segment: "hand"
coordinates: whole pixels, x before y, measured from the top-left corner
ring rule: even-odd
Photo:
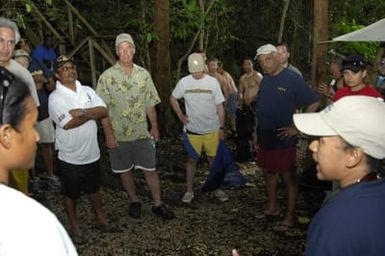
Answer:
[[[83,113],[82,109],[73,109],[69,111],[69,113],[71,116],[76,118],[77,117],[83,116],[84,115],[84,111]]]
[[[185,115],[183,115],[179,117],[180,121],[185,125],[189,123],[189,120],[187,116]]]
[[[240,256],[240,255],[236,249],[233,249],[232,252],[232,256]]]
[[[119,146],[118,143],[117,139],[116,138],[113,134],[106,136],[106,145],[109,150],[113,149]]]
[[[219,132],[219,138],[220,140],[224,140],[225,136],[225,132],[224,129],[220,129]]]
[[[327,84],[323,83],[321,83],[317,88],[317,92],[324,95],[325,96],[329,96],[330,94],[329,86]]]
[[[291,137],[299,134],[299,131],[293,126],[288,127],[278,128],[279,134],[278,132],[278,136],[281,140],[288,139]]]
[[[159,131],[157,127],[152,127],[150,131],[150,136],[156,141],[154,142],[158,142],[160,138],[160,136]]]

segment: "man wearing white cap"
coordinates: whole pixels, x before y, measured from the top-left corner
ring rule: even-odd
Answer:
[[[132,36],[126,33],[122,33],[117,36],[115,41],[116,53],[119,58],[116,64],[109,68],[100,76],[97,87],[97,92],[103,99],[108,107],[109,116],[102,121],[106,142],[109,152],[111,166],[114,173],[119,173],[121,178],[122,183],[129,197],[130,203],[128,214],[133,218],[140,218],[141,214],[141,204],[136,192],[134,178],[132,173],[134,168],[143,170],[154,201],[153,213],[164,219],[170,219],[174,218],[174,213],[164,205],[161,199],[160,184],[158,174],[156,170],[156,158],[155,141],[159,141],[159,135],[155,105],[161,102],[152,80],[150,73],[144,68],[134,64],[135,46]],[[151,126],[150,131],[148,131],[147,118],[149,119]]]
[[[223,103],[225,100],[218,80],[204,73],[205,65],[202,55],[198,53],[192,53],[188,58],[188,69],[191,74],[182,78],[177,84],[172,93],[170,100],[171,105],[177,116],[184,126],[184,145],[188,154],[188,158],[186,164],[186,168],[187,190],[182,199],[183,203],[190,203],[194,197],[193,188],[193,182],[197,160],[204,148],[210,164],[214,158],[219,144],[219,139],[223,139],[224,133],[224,110]],[[216,190],[216,195],[220,201],[227,201],[229,197],[221,190]],[[186,113],[183,113],[178,102],[182,97],[185,102]]]
[[[277,55],[277,50],[275,46],[268,44],[260,47],[257,51],[256,58],[266,74],[262,79],[255,109],[258,119],[258,129],[257,127],[259,149],[257,159],[260,166],[266,170],[267,205],[262,216],[278,216],[280,211],[277,200],[276,188],[278,175],[282,175],[284,181],[286,185],[287,195],[287,210],[283,221],[274,227],[276,230],[283,231],[294,226],[295,220],[295,216],[294,212],[298,190],[296,179],[296,145],[298,132],[295,128],[293,123],[292,116],[299,108],[303,107],[306,112],[313,112],[319,107],[319,101],[318,97],[306,83],[303,78],[293,71],[282,66]]]
[[[342,98],[318,113],[294,114],[294,123],[299,130],[306,134],[319,137],[311,143],[309,147],[317,164],[317,177],[321,180],[331,180],[339,183],[341,190],[335,194],[329,196],[321,209],[314,217],[308,231],[308,242],[305,254],[311,256],[336,255],[363,255],[367,256],[384,255],[385,251],[385,244],[383,240],[385,236],[385,180],[379,177],[384,175],[385,143],[385,104],[381,99],[365,96],[351,96]]]

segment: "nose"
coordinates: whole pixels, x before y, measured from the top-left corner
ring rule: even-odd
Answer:
[[[36,142],[39,142],[40,140],[40,135],[37,131],[36,129],[35,132]]]

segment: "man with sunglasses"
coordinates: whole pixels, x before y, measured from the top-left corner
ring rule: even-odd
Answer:
[[[20,41],[20,34],[17,25],[12,21],[4,17],[0,17],[0,65],[8,70],[23,80],[28,87],[34,100],[36,106],[40,106],[37,94],[33,79],[29,71],[21,65],[12,59],[13,52],[16,44]],[[28,193],[28,170],[16,170],[11,172],[10,185],[20,191],[24,193]]]
[[[366,84],[364,80],[367,75],[367,67],[368,63],[363,56],[359,55],[351,55],[346,57],[343,61],[341,66],[341,70],[344,80],[345,87],[338,90],[334,96],[333,101],[336,101],[346,96],[361,95],[376,97],[382,98],[381,93],[374,88]]]
[[[102,210],[102,204],[100,190],[100,163],[99,165],[100,152],[97,139],[97,127],[96,120],[106,117],[107,113],[106,105],[91,87],[83,86],[77,79],[77,73],[76,66],[72,59],[65,56],[59,56],[54,67],[55,75],[58,80],[56,84],[56,89],[49,95],[49,113],[52,120],[56,123],[55,146],[58,151],[57,165],[61,184],[61,189],[64,196],[64,204],[69,221],[70,229],[70,234],[75,244],[83,244],[87,242],[86,238],[82,236],[76,213],[76,207],[77,199],[84,193],[89,195],[94,210],[97,228],[105,232],[110,232],[114,230],[107,222],[104,214]]]

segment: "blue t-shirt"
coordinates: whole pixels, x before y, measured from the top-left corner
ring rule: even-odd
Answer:
[[[293,126],[293,115],[300,106],[307,106],[319,100],[319,98],[307,84],[303,78],[293,71],[285,68],[278,75],[274,76],[265,75],[261,82],[260,88],[255,106],[255,110],[258,118],[258,138],[260,146],[265,149],[278,149],[295,147],[296,143],[296,136],[281,141],[277,135],[279,133],[278,128]]]
[[[334,197],[327,202],[314,217],[308,230],[307,247],[305,252],[305,256],[381,256],[385,255],[385,179],[376,181],[354,184],[343,189]]]
[[[47,48],[47,47],[43,45],[39,45],[34,49],[33,50],[31,54],[31,57],[36,60],[40,63],[45,65],[48,69],[53,70],[53,65],[56,60],[57,56],[55,50],[52,48]]]

